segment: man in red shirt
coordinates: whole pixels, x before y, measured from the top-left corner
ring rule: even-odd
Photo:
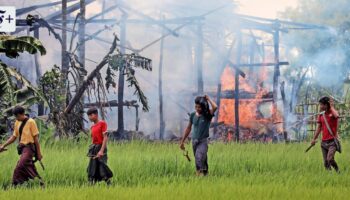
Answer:
[[[311,143],[313,145],[315,144],[318,137],[322,131],[322,138],[321,147],[324,161],[324,165],[327,170],[331,170],[331,166],[339,173],[339,169],[334,157],[337,150],[337,145],[335,140],[338,136],[337,130],[338,126],[338,120],[339,116],[338,112],[334,109],[333,101],[328,97],[322,97],[319,101],[320,109],[322,113],[318,116],[318,126],[314,137]]]
[[[91,127],[91,131],[92,143],[89,148],[88,155],[90,158],[90,160],[87,171],[88,173],[88,179],[90,183],[95,183],[99,181],[104,181],[108,184],[110,184],[110,180],[113,176],[112,172],[107,165],[107,140],[108,142],[107,126],[106,122],[102,120],[99,120],[97,108],[90,108],[87,112],[88,117],[90,121],[94,123]]]

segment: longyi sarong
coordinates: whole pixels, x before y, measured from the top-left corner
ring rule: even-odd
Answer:
[[[101,180],[106,181],[109,179],[113,177],[113,173],[107,165],[107,149],[105,149],[104,154],[101,158],[98,158],[94,159],[94,158],[100,150],[102,146],[100,145],[93,144],[89,146],[88,156],[90,159],[89,164],[87,170],[88,175],[88,179],[90,182],[103,181]]]
[[[34,179],[36,177],[40,178],[40,177],[34,164],[33,158],[35,154],[34,150],[32,149],[35,148],[31,145],[27,145],[23,147],[22,153],[14,171],[13,175],[12,184],[14,185],[18,185],[22,184],[30,179]]]

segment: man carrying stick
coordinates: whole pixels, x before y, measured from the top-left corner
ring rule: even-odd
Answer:
[[[334,158],[336,151],[341,152],[341,148],[340,143],[338,139],[338,135],[337,131],[339,114],[335,109],[333,104],[333,100],[328,97],[323,97],[319,100],[320,110],[322,111],[318,118],[318,126],[316,132],[312,141],[311,140],[311,145],[315,145],[317,138],[322,131],[322,139],[321,146],[325,168],[329,171],[333,167],[336,172],[339,172],[339,168]]]
[[[25,110],[22,106],[18,106],[13,109],[13,113],[16,118],[13,135],[8,139],[6,143],[0,146],[0,152],[5,151],[7,146],[13,143],[18,137],[19,143],[17,147],[18,154],[21,156],[18,162],[14,171],[12,181],[12,185],[16,186],[24,183],[30,179],[39,178],[41,187],[43,187],[44,183],[41,177],[40,177],[34,164],[33,157],[40,161],[43,157],[41,151],[38,137],[39,133],[35,120],[32,119],[25,115]]]
[[[195,156],[196,172],[197,176],[206,176],[208,173],[208,161],[207,159],[208,145],[209,129],[211,121],[217,108],[216,103],[210,99],[206,94],[204,97],[197,97],[195,100],[195,110],[190,116],[190,121],[186,129],[183,137],[180,143],[180,149],[185,150],[184,142],[187,138],[191,132],[193,124],[192,141],[193,151]],[[208,108],[210,103],[211,108],[212,109]]]

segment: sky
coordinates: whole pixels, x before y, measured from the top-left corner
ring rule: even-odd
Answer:
[[[296,7],[298,2],[298,0],[237,0],[239,1],[235,1],[240,5],[238,11],[239,13],[244,14],[262,17],[271,18],[277,18],[278,14],[278,12],[280,12],[284,10],[288,7]]]

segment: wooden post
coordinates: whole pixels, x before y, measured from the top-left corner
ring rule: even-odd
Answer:
[[[127,14],[123,12],[120,24],[120,50],[121,54],[125,54],[126,34],[126,24]],[[123,62],[123,66],[119,69],[118,91],[118,102],[123,102],[124,94],[124,71],[125,65],[128,63]],[[123,134],[124,130],[124,123],[123,106],[124,105],[120,104],[118,106],[118,128],[117,132],[121,134]]]
[[[197,70],[197,93],[198,95],[203,94],[204,89],[203,80],[203,34],[202,25],[200,21],[199,20],[197,27],[197,41],[195,55],[195,63]]]
[[[158,86],[159,86],[159,107],[159,118],[160,122],[159,137],[160,140],[163,140],[164,138],[165,124],[164,120],[163,105],[163,85],[162,81],[163,75],[163,55],[164,43],[164,39],[162,38],[160,42],[160,52],[159,67],[158,82],[159,82]]]
[[[39,83],[39,79],[40,79],[42,75],[41,66],[39,60],[39,55],[37,54],[35,54],[34,59],[36,70],[36,81],[38,85]],[[44,115],[44,102],[42,101],[41,100],[38,104],[38,116],[40,116]],[[39,29],[34,29],[34,37],[38,39],[39,39],[40,35],[39,30],[41,29],[37,28]]]
[[[80,0],[80,15],[79,26],[78,41],[79,39],[78,52],[79,62],[81,63],[83,68],[85,68],[85,31],[86,21],[85,17],[86,13],[86,7],[85,0]],[[81,83],[84,78],[84,76],[80,76],[79,83],[80,81]]]
[[[289,111],[288,113],[289,108],[288,110],[288,105],[285,94],[285,82],[282,82],[280,87],[282,100],[283,102],[283,134],[285,142],[288,143],[288,136],[287,127],[288,121],[288,117]]]
[[[139,116],[139,112],[138,108],[140,107],[136,106],[135,108],[136,112],[136,119],[135,130],[138,131],[139,131],[139,123],[140,121]]]
[[[221,83],[219,83],[217,89],[217,97],[216,101],[217,107],[217,112],[214,119],[214,123],[217,124],[218,124],[218,120],[220,107],[221,99]],[[215,126],[214,129],[214,134],[216,134],[217,130],[217,126]]]
[[[280,74],[279,55],[279,23],[277,20],[275,25],[276,27],[274,34],[273,33],[274,47],[274,55],[275,63],[273,79],[273,112],[272,114],[273,118],[273,122],[276,122],[277,118],[277,111],[278,91],[279,78]]]
[[[61,67],[62,77],[61,79],[64,84],[63,89],[62,87],[61,95],[65,96],[66,94],[66,87],[68,72],[69,62],[68,64],[67,47],[67,0],[62,0],[62,38],[61,57]]]
[[[85,0],[80,0],[80,12],[79,29],[78,38],[79,42],[78,47],[78,54],[79,62],[81,63],[81,67],[84,68],[85,68],[85,30],[86,22],[85,18],[86,8]],[[80,125],[83,130],[84,126],[83,116],[84,110],[84,109],[82,106],[80,110],[79,108],[79,113],[82,120],[80,121]],[[81,86],[84,80],[84,75],[80,74],[79,73],[79,78],[78,83],[79,87]],[[84,95],[82,95],[82,97],[80,98],[80,102],[83,106],[84,102]],[[104,114],[101,115],[104,116]]]
[[[234,107],[235,111],[235,130],[236,142],[239,142],[239,135],[240,137],[239,129],[240,125],[239,124],[239,77],[240,75],[237,69],[235,71],[234,69],[235,81],[235,103]],[[237,34],[237,49],[236,60],[236,64],[239,65],[241,60],[242,44],[242,35],[240,30]]]
[[[68,62],[66,60],[67,42],[67,30],[66,32],[67,26],[67,0],[62,0],[62,42],[63,40],[62,47],[62,58],[61,62],[62,66],[62,70],[65,68],[64,64]]]

